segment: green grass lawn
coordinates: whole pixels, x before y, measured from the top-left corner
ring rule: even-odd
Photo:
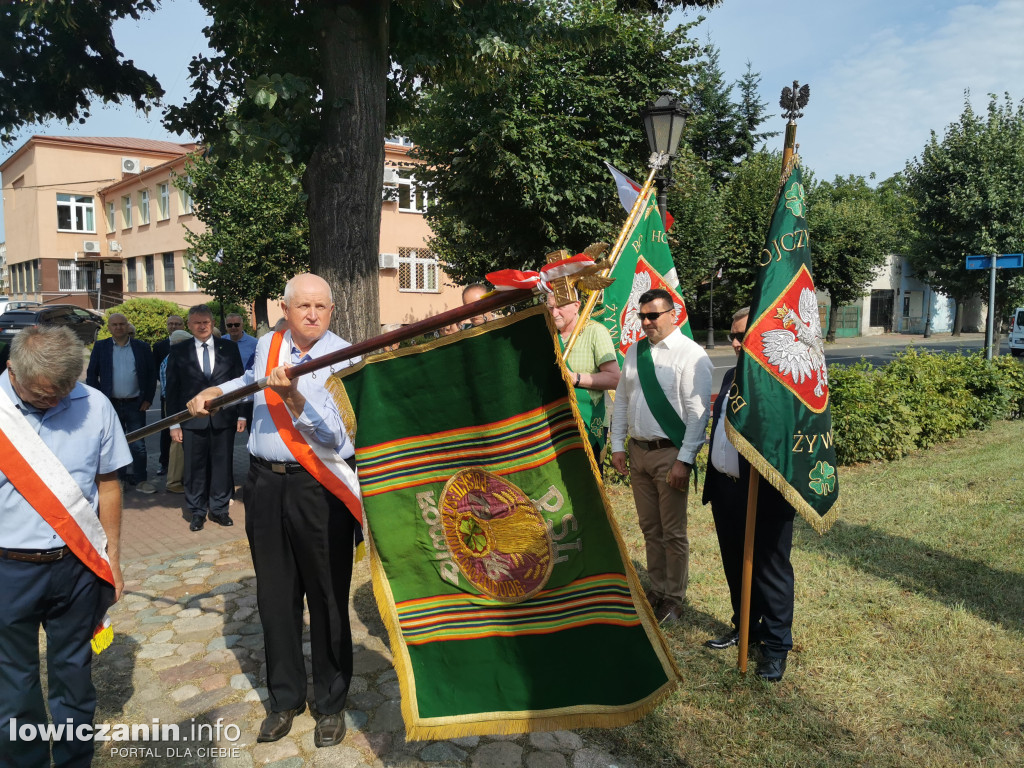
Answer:
[[[627,728],[587,733],[643,766],[872,766],[1024,766],[1024,480],[1024,421],[996,423],[992,428],[892,463],[841,469],[842,506],[839,522],[822,538],[798,517],[792,553],[796,575],[795,642],[784,681],[771,685],[737,670],[735,650],[715,652],[701,646],[704,640],[725,630],[731,611],[709,507],[702,507],[691,491],[690,512],[691,563],[687,610],[682,621],[665,632],[683,676],[682,685],[650,716]],[[642,539],[628,487],[608,488],[630,555],[644,579]]]

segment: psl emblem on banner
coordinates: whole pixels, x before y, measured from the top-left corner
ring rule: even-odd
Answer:
[[[688,317],[684,303],[678,292],[665,281],[643,256],[639,256],[637,262],[630,295],[619,317],[620,336],[618,342],[619,353],[624,357],[629,347],[645,335],[638,316],[639,308],[639,297],[649,290],[659,288],[666,290],[672,295],[676,313],[675,326],[679,327],[687,321]]]
[[[807,267],[802,264],[793,280],[748,330],[745,345],[755,360],[801,401],[807,408],[816,413],[823,412],[828,402],[828,382],[819,312],[812,279]]]

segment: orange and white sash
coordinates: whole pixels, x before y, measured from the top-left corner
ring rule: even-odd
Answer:
[[[23,497],[56,532],[78,558],[101,579],[113,585],[114,579],[106,551],[107,536],[92,505],[85,497],[76,481],[16,407],[4,389],[0,386],[0,470]]]
[[[280,396],[270,388],[265,388],[263,392],[268,410],[282,440],[296,461],[330,492],[345,504],[361,526],[363,521],[361,498],[357,475],[336,450],[308,441],[294,425],[291,414]],[[272,337],[267,360],[266,377],[274,368],[286,363],[288,352],[283,344],[284,332],[278,331]]]

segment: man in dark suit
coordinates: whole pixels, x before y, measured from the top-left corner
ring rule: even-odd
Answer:
[[[794,600],[794,575],[790,559],[795,511],[769,482],[761,478],[758,485],[750,612],[750,639],[752,644],[760,642],[761,658],[757,666],[757,676],[770,681],[780,681],[786,669],[788,652],[792,647],[792,627]],[[704,505],[710,501],[733,610],[731,630],[722,636],[705,642],[707,647],[717,650],[729,648],[738,644],[741,600],[741,584],[750,466],[729,441],[721,416],[728,403],[736,368],[728,371],[713,409],[708,464],[703,496]],[[734,351],[740,355],[750,308],[744,308],[734,314],[730,337]]]
[[[168,337],[155,343],[153,347],[154,361],[158,375],[162,363],[169,353],[171,344],[170,337],[176,330],[185,330],[184,320],[179,315],[169,315],[166,320]],[[160,468],[156,474],[165,476],[169,461],[170,433],[169,428],[160,431],[160,449],[159,460]],[[162,390],[160,398],[161,406],[161,418],[166,417],[166,392]]]
[[[228,512],[233,489],[233,446],[235,433],[245,430],[245,420],[238,418],[236,406],[229,406],[210,415],[194,418],[171,429],[171,439],[183,444],[185,462],[184,481],[186,504],[191,515],[190,530],[197,531],[203,528],[208,512],[211,520],[223,526],[234,525]],[[213,318],[211,310],[205,305],[197,305],[189,310],[187,322],[194,341],[172,346],[167,358],[167,408],[170,413],[175,413],[185,408],[188,401],[202,390],[241,376],[244,371],[237,345],[227,340],[213,338]]]
[[[128,321],[125,315],[114,312],[107,317],[107,325],[112,337],[95,342],[89,361],[86,383],[102,392],[112,402],[125,434],[145,427],[146,413],[154,395],[156,384],[156,370],[151,349],[145,342],[130,338]],[[130,474],[124,467],[119,472],[121,479],[142,493],[155,494],[157,489],[147,478],[147,455],[144,440],[137,440],[129,445],[133,460]]]

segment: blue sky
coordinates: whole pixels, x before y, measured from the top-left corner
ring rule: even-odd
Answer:
[[[701,40],[709,38],[720,49],[722,66],[730,82],[744,74],[747,59],[762,76],[761,94],[774,118],[768,125],[773,129],[784,129],[777,104],[780,90],[795,79],[811,85],[811,99],[797,130],[803,160],[821,180],[849,174],[889,176],[922,150],[932,129],[940,133],[962,113],[965,88],[970,90],[973,107],[984,110],[990,92],[1024,99],[1024,0],[979,0],[973,3],[950,0],[790,0],[786,4],[760,0],[726,0],[693,32]],[[115,26],[115,39],[125,56],[157,75],[167,93],[166,103],[181,103],[187,96],[187,66],[192,56],[207,49],[202,29],[207,21],[196,0],[164,0],[161,9],[138,22],[130,20]],[[32,134],[135,137],[153,139],[189,140],[166,133],[156,111],[145,117],[129,107],[96,107],[86,124],[69,127],[59,122],[26,128],[12,150],[0,150],[3,159]],[[697,14],[676,12],[676,19],[694,19]],[[773,148],[781,148],[781,136],[772,141]]]

